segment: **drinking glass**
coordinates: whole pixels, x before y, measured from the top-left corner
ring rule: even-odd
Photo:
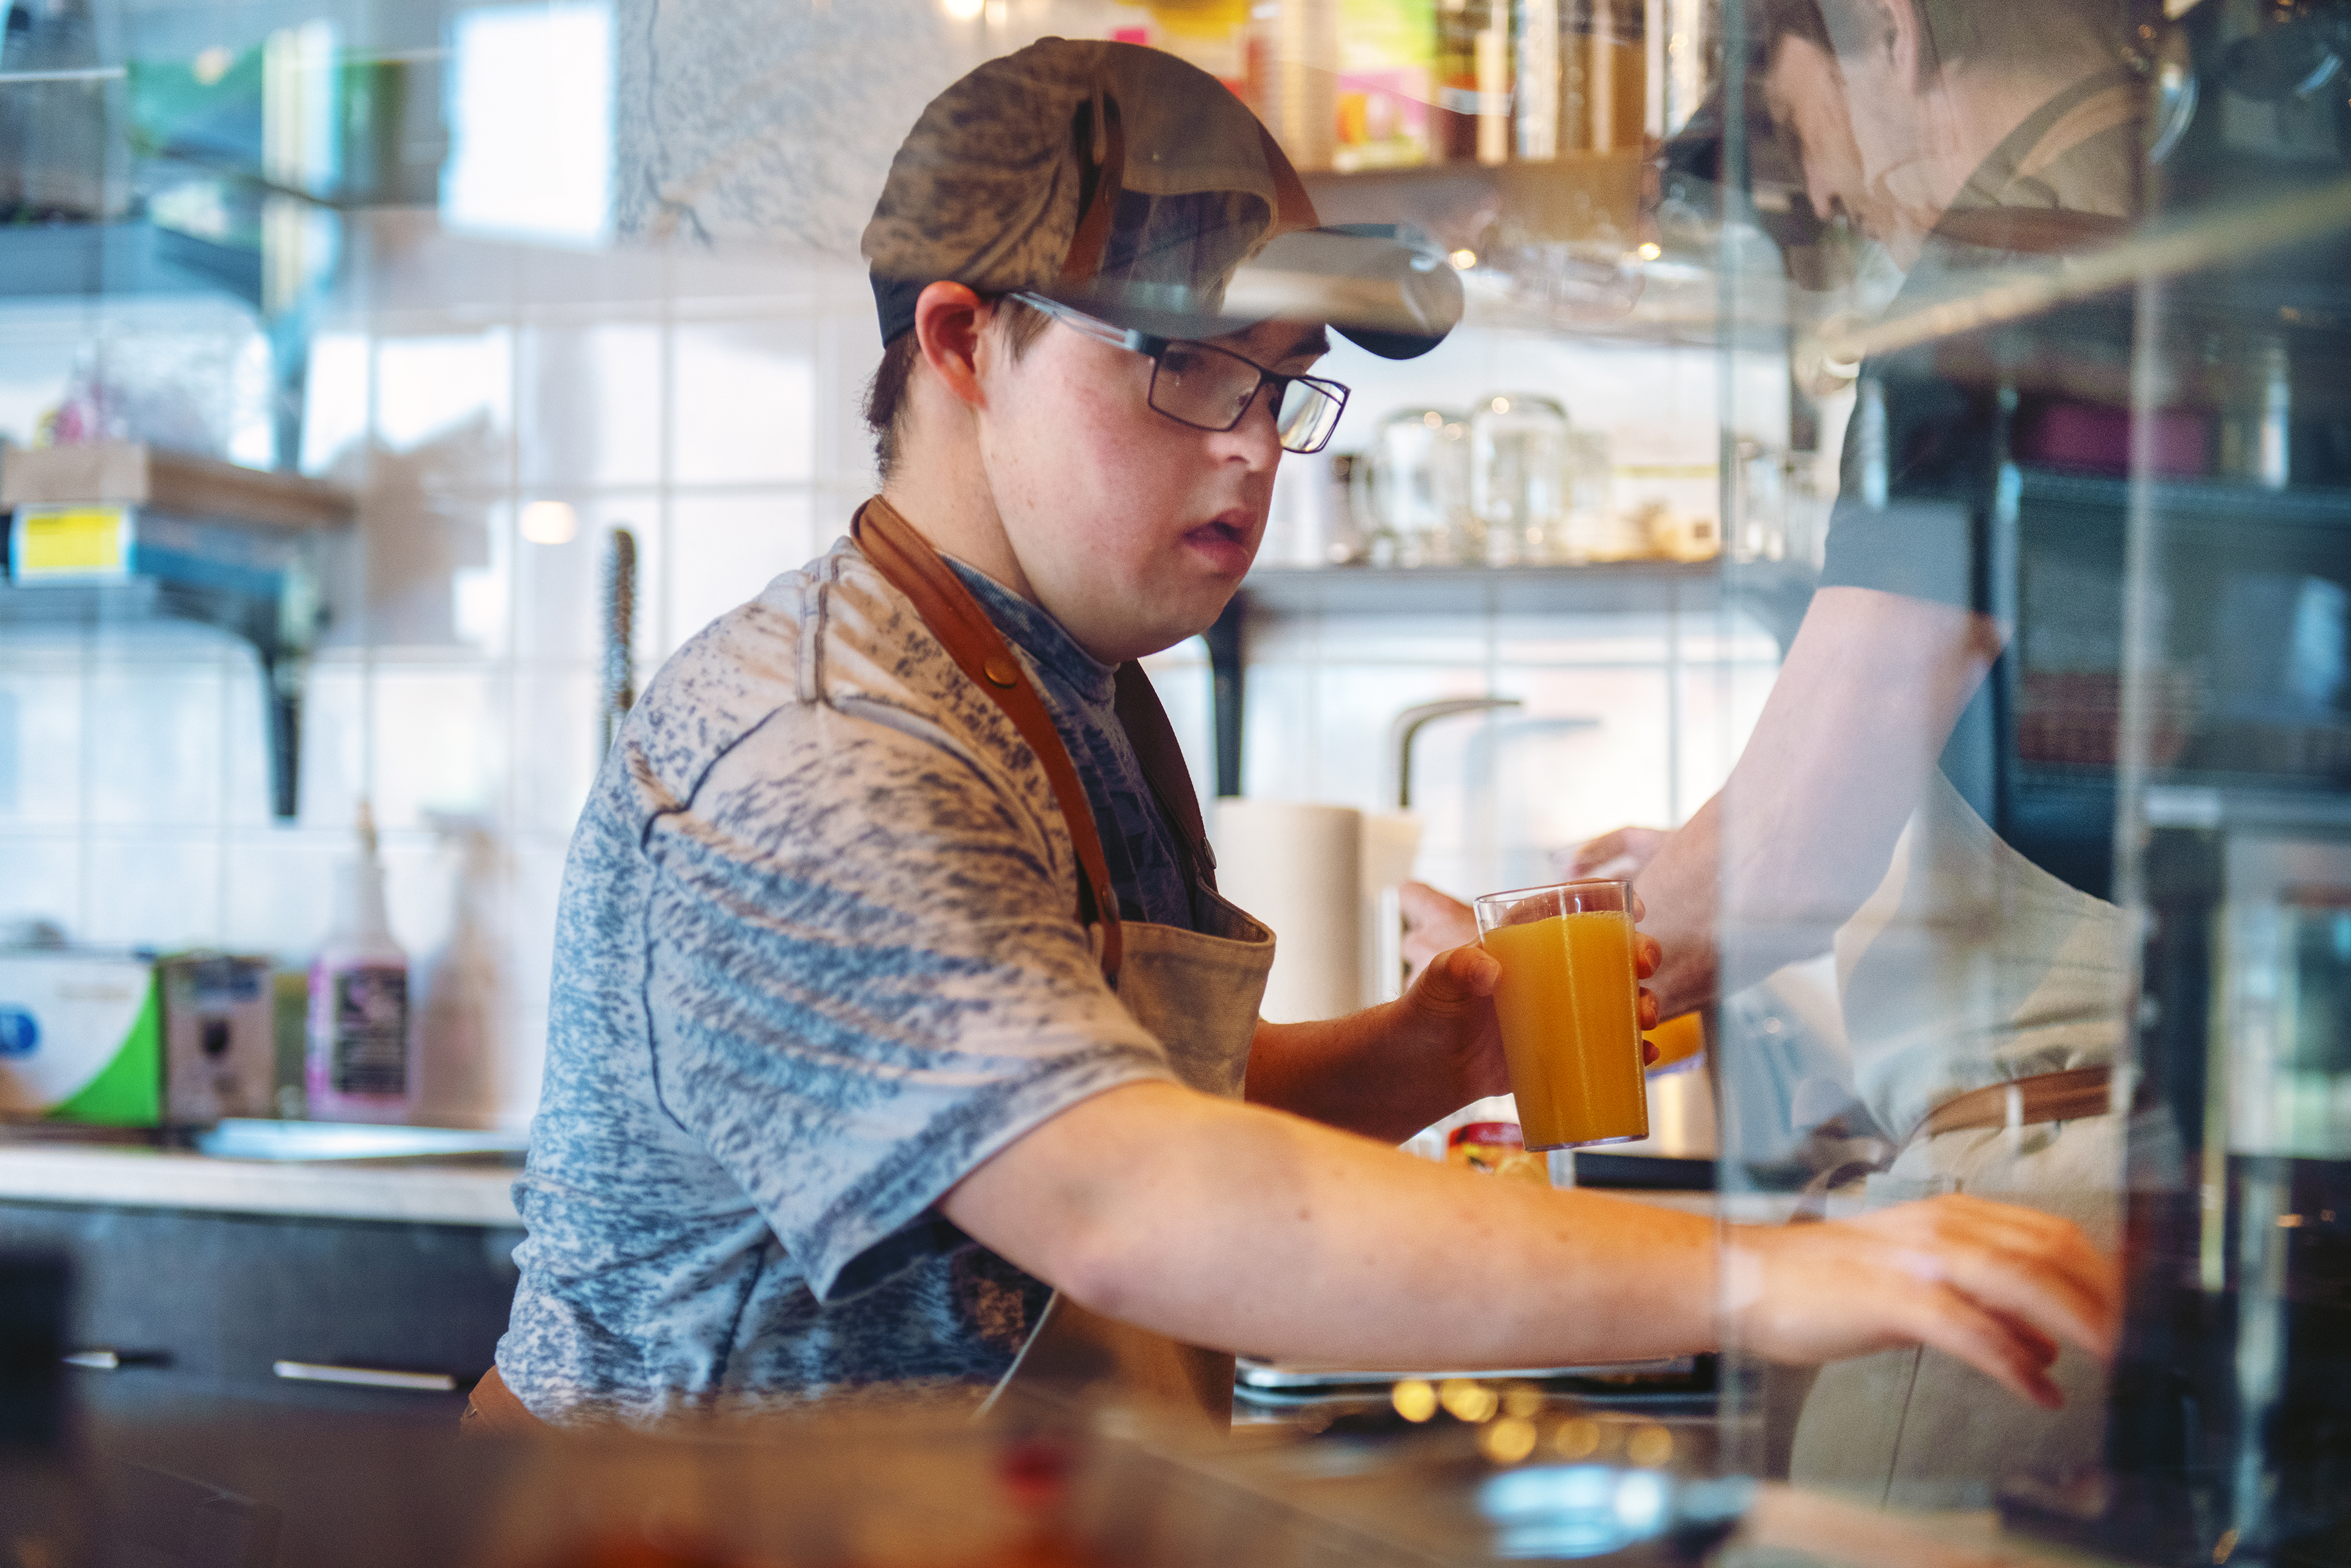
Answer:
[[[1630,883],[1620,880],[1587,880],[1489,894],[1473,901],[1481,945],[1503,967],[1494,998],[1527,1148],[1541,1150],[1644,1139],[1648,1129]]]

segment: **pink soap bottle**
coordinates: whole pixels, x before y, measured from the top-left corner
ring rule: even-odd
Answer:
[[[311,968],[306,1056],[308,1114],[318,1121],[405,1122],[411,1113],[415,1064],[408,957],[390,933],[375,827],[368,803],[362,799],[357,812],[357,854],[338,871],[334,924]]]

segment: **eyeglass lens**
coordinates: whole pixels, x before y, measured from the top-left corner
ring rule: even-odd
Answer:
[[[1173,418],[1207,430],[1229,430],[1238,423],[1261,383],[1263,373],[1254,363],[1207,345],[1175,341],[1160,353],[1151,392],[1152,406]],[[1284,382],[1275,417],[1280,445],[1296,453],[1317,450],[1334,429],[1343,403],[1310,382],[1294,379]]]

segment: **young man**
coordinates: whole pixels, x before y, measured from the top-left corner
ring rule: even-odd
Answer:
[[[2105,1351],[2116,1312],[2110,1267],[2064,1223],[1966,1199],[1917,1205],[1856,1224],[1735,1232],[1723,1251],[1708,1221],[1594,1196],[1511,1186],[1404,1156],[1388,1145],[1506,1081],[1481,951],[1446,954],[1402,1000],[1332,1023],[1277,1027],[1255,1019],[1270,939],[1222,900],[1171,737],[1133,660],[1206,628],[1237,590],[1261,538],[1276,462],[1328,439],[1344,389],[1306,379],[1332,324],[1377,351],[1405,356],[1443,336],[1459,297],[1443,267],[1389,239],[1324,232],[1272,140],[1218,83],[1168,57],[1127,46],[1050,40],[977,69],[928,107],[896,160],[866,239],[888,352],[874,389],[886,484],[835,549],[707,628],[670,661],[632,715],[578,829],[563,892],[545,1095],[517,1201],[529,1228],[512,1324],[477,1407],[493,1427],[751,1410],[862,1393],[978,1400],[1008,1375],[1137,1385],[1221,1415],[1231,1365],[1186,1345],[1400,1367],[1555,1364],[1680,1354],[1717,1343],[1724,1313],[1764,1353],[1803,1362],[1926,1339],[2038,1400],[2058,1339]]]

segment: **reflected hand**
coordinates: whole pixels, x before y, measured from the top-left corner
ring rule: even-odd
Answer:
[[[1671,835],[1670,830],[1629,826],[1603,834],[1577,845],[1562,856],[1562,873],[1569,878],[1632,878],[1638,875]]]
[[[1477,942],[1478,934],[1471,906],[1424,883],[1409,881],[1398,888],[1399,905],[1405,924],[1401,951],[1411,972],[1416,977],[1440,953]]]
[[[1842,1222],[1734,1229],[1723,1258],[1725,1337],[1770,1360],[1808,1364],[1922,1343],[1963,1360],[2026,1400],[2054,1409],[2064,1401],[2049,1373],[2062,1339],[2110,1361],[2119,1331],[2119,1269],[2068,1221],[2033,1210],[1959,1195],[1903,1205]]]

